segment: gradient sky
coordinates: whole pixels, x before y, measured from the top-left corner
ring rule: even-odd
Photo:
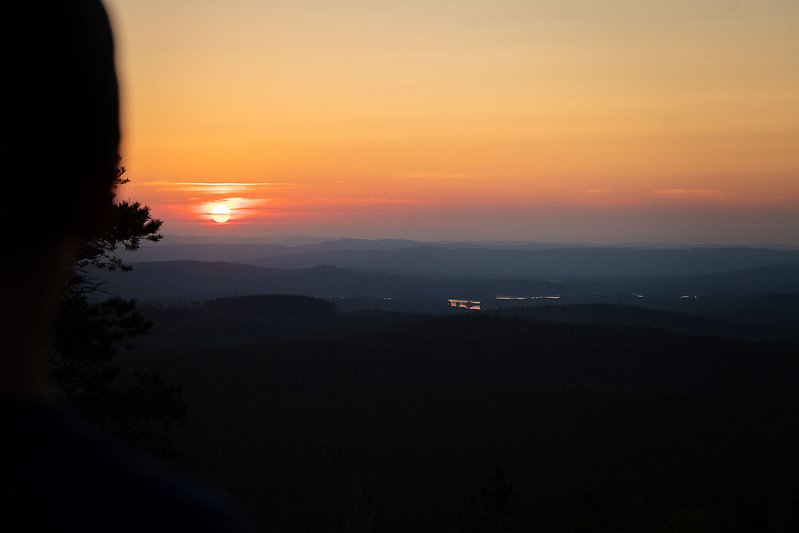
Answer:
[[[799,2],[793,0],[439,0],[371,1],[233,0],[106,0],[117,35],[124,122],[122,157],[132,182],[120,193],[151,206],[167,234],[222,235],[307,235],[436,239],[799,244]],[[211,222],[209,210],[219,202],[232,209],[228,224]]]

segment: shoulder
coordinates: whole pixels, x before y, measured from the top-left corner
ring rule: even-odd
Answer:
[[[11,412],[4,412],[8,437],[3,444],[2,467],[6,474],[2,481],[2,506],[9,506],[0,513],[0,527],[5,521],[20,522],[24,531],[148,531],[249,532],[255,530],[247,518],[227,499],[215,491],[172,475],[159,466],[104,438],[68,413],[51,406],[17,404]],[[0,410],[7,411],[8,406],[2,406]]]

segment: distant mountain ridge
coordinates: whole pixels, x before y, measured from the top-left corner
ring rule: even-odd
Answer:
[[[761,267],[711,274],[698,274],[689,276],[611,277],[584,277],[566,278],[558,282],[505,276],[425,276],[345,269],[330,265],[296,269],[279,269],[223,262],[181,261],[134,263],[132,272],[94,272],[97,279],[107,282],[111,293],[141,300],[193,300],[259,294],[295,294],[318,297],[435,298],[444,301],[449,298],[493,299],[500,294],[523,298],[536,296],[557,295],[567,298],[592,297],[599,295],[618,295],[630,300],[652,298],[673,298],[712,295],[748,295],[782,293],[799,293],[799,263]]]
[[[224,261],[236,263],[247,263],[253,261],[257,263],[267,257],[298,254],[312,252],[322,252],[342,250],[390,250],[422,245],[415,241],[389,239],[373,241],[360,239],[341,239],[337,240],[295,245],[250,243],[189,243],[173,244],[163,243],[146,245],[134,252],[120,252],[126,260],[138,262],[184,260],[203,261]]]
[[[776,264],[799,263],[799,251],[786,251],[748,248],[646,249],[622,248],[571,248],[535,250],[452,248],[426,245],[388,250],[341,250],[295,253],[264,258],[251,264],[279,268],[298,268],[321,264],[330,264],[346,268],[379,270],[396,272],[405,271],[516,276],[546,276],[550,277],[595,275],[608,276],[645,276],[705,274],[767,266]]]
[[[325,298],[348,297],[395,297],[405,295],[416,297],[439,298],[446,304],[445,298],[470,296],[460,279],[444,280],[436,278],[344,269],[330,265],[321,265],[311,268],[279,269],[224,262],[181,261],[134,263],[132,272],[94,272],[96,277],[107,282],[111,293],[124,297],[145,300],[194,300],[260,294],[295,294]],[[546,281],[524,280],[509,282],[501,280],[475,280],[467,289],[494,294],[515,288],[526,293],[551,293],[558,289],[555,284]]]
[[[456,243],[424,243],[394,239],[372,241],[357,239],[343,239],[295,246],[275,244],[195,244],[175,245],[161,244],[143,247],[136,252],[122,255],[126,260],[138,262],[185,260],[200,261],[220,261],[283,269],[309,268],[324,264],[347,268],[401,273],[416,272],[422,273],[499,275],[520,277],[545,276],[551,279],[567,276],[654,276],[708,274],[799,262],[799,250],[740,247],[664,248],[607,247],[517,248],[468,246]]]

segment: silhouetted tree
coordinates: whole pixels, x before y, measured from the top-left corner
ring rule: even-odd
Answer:
[[[787,533],[799,533],[799,495],[791,500],[783,529]]]
[[[100,429],[128,443],[168,460],[175,458],[177,453],[167,434],[169,428],[184,423],[187,409],[180,387],[166,383],[159,375],[138,373],[124,386],[118,384],[119,369],[114,363],[114,355],[119,347],[132,348],[131,339],[145,334],[151,326],[151,322],[136,311],[136,301],[104,296],[102,284],[92,277],[91,270],[96,269],[127,271],[131,269],[114,253],[121,248],[131,252],[138,249],[142,240],[159,241],[162,221],[151,217],[149,208],[137,202],[116,201],[116,187],[129,181],[123,177],[126,169],[119,167],[114,189],[109,198],[109,215],[103,231],[80,251],[61,307],[52,342],[51,360],[53,376],[65,398]]]
[[[762,494],[754,498],[740,498],[736,506],[737,510],[737,517],[735,527],[735,532],[746,533],[765,533],[773,530],[773,525],[769,511],[768,503],[764,495]]]
[[[372,533],[374,530],[374,511],[369,512],[364,496],[362,487],[358,482],[353,482],[348,493],[344,495],[344,516],[343,520],[344,530],[353,533]]]
[[[622,502],[621,517],[620,523],[615,529],[619,532],[637,533],[651,531],[651,512],[647,504],[639,498],[626,499]]]
[[[596,533],[604,530],[603,525],[604,520],[603,511],[593,494],[586,492],[579,495],[575,507],[569,516],[566,531],[570,533]]]
[[[459,531],[463,533],[501,533],[515,531],[519,523],[520,497],[499,466],[495,466],[493,473],[489,479],[480,487],[479,495],[470,499],[459,520]]]
[[[685,508],[674,513],[666,522],[662,529],[662,533],[708,533],[712,531],[707,515],[703,510],[696,508]]]

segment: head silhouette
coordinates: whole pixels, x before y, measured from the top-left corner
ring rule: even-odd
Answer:
[[[224,533],[251,531],[250,523],[224,498],[210,490],[183,482],[99,434],[63,409],[50,391],[46,361],[54,318],[72,268],[74,254],[103,228],[104,218],[112,204],[120,138],[118,92],[111,27],[100,0],[63,0],[39,3],[33,0],[10,0],[3,4],[3,22],[19,27],[0,33],[7,40],[4,85],[7,89],[2,125],[7,140],[2,159],[2,176],[16,197],[6,202],[0,282],[4,311],[0,324],[0,337],[5,342],[0,353],[0,416],[4,432],[0,444],[0,502],[0,531],[74,531],[91,532],[186,531]]]
[[[18,24],[17,31],[6,33],[5,108],[3,120],[4,138],[9,139],[2,162],[2,174],[15,198],[5,201],[4,249],[3,274],[0,288],[7,297],[11,316],[1,323],[7,347],[0,359],[0,392],[43,392],[46,381],[43,361],[48,342],[48,335],[62,284],[69,270],[71,253],[99,230],[110,202],[117,164],[120,139],[118,87],[111,27],[104,7],[99,0],[70,0],[61,2],[11,1],[4,5],[5,24]]]

